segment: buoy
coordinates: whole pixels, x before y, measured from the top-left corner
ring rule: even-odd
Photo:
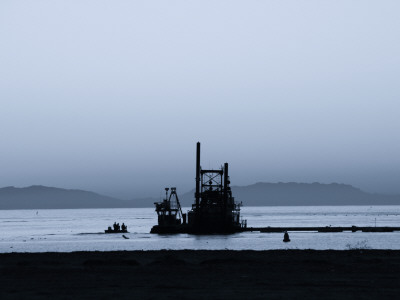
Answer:
[[[284,236],[283,242],[290,242],[289,234],[286,232],[285,231]]]

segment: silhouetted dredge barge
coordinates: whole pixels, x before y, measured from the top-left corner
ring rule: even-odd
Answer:
[[[346,227],[333,227],[329,226],[321,227],[247,227],[247,221],[240,219],[240,204],[235,203],[229,184],[230,184],[228,173],[228,162],[218,170],[202,170],[200,164],[200,143],[197,143],[196,162],[196,181],[195,202],[192,206],[192,208],[187,214],[183,214],[175,187],[171,188],[171,193],[166,187],[166,198],[161,202],[155,203],[158,220],[158,225],[153,226],[150,233],[160,233],[169,234],[180,233],[203,234],[211,234],[218,233],[225,234],[249,231],[255,231],[269,233],[296,231],[337,232],[349,231],[354,232],[358,231],[367,232],[387,232],[400,231],[400,227],[360,227],[356,226]],[[288,237],[286,241],[290,241]]]
[[[178,197],[176,193],[176,188],[171,188],[170,194],[168,194],[169,188],[166,188],[166,198],[161,202],[155,203],[158,220],[158,224],[151,229],[151,233],[188,233],[201,234],[224,233],[231,233],[240,232],[244,230],[246,226],[246,221],[240,219],[240,204],[235,203],[234,197],[232,195],[228,173],[228,162],[218,170],[205,170],[200,167],[200,143],[197,143],[196,160],[196,181],[195,202],[192,206],[192,208],[187,214],[183,214]]]

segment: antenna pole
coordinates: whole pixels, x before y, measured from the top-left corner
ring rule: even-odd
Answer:
[[[200,193],[200,142],[197,142],[196,157],[196,190],[195,195],[196,213],[200,212],[199,211]]]
[[[228,163],[225,163],[224,166],[224,191],[223,189],[224,195],[224,199],[223,197],[224,202],[224,206],[225,208],[227,204],[228,194],[228,187],[229,183],[228,182],[229,178],[228,171]]]

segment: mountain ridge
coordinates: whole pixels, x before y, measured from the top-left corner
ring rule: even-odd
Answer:
[[[374,193],[368,193],[351,185],[335,183],[325,184],[316,182],[312,183],[280,182],[276,183],[258,182],[257,183],[245,186],[232,186],[232,192],[237,202],[241,202],[246,206],[276,206],[339,205],[400,205],[400,195],[386,195]],[[0,209],[62,209],[85,208],[120,208],[151,207],[160,199],[151,197],[143,198],[136,198],[129,200],[123,200],[99,194],[94,192],[77,189],[67,189],[37,185],[20,188],[12,186],[0,188]],[[194,201],[194,190],[178,195],[182,206],[190,208]]]
[[[257,183],[245,186],[231,186],[233,196],[235,197],[236,201],[241,202],[246,206],[281,206],[334,205],[400,205],[400,195],[388,195],[373,193],[368,193],[358,188],[348,184],[336,183],[325,184],[316,182],[312,183],[282,182],[275,183],[257,182]],[[194,199],[194,189],[182,195],[182,202],[186,203],[190,197]]]
[[[77,208],[112,208],[116,206],[126,207],[126,203],[122,200],[115,198],[98,194],[99,193],[76,189],[67,189],[37,185],[33,185],[28,187],[19,188],[11,186],[0,188],[0,209],[45,209],[49,208],[54,209]]]

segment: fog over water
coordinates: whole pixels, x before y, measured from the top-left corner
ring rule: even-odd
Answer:
[[[102,0],[62,1],[35,1],[3,0],[0,4],[0,167],[0,186],[27,186],[35,184],[90,190],[116,197],[126,198],[158,196],[164,186],[177,186],[179,191],[186,192],[194,187],[195,142],[202,141],[202,166],[217,168],[226,161],[230,163],[231,183],[237,186],[259,182],[335,182],[351,184],[369,192],[400,193],[400,83],[400,32],[400,1],[179,1],[106,1]]]

